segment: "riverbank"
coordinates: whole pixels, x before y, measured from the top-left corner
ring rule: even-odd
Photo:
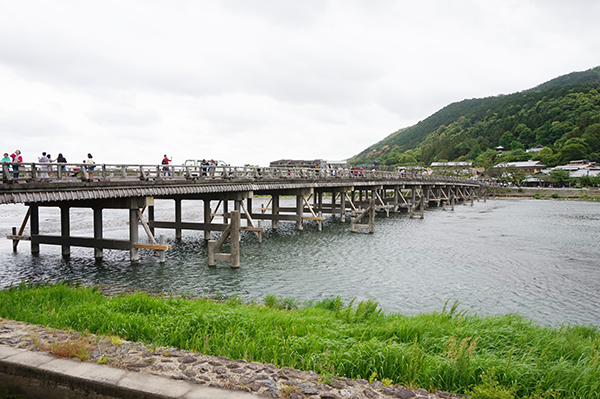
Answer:
[[[344,305],[339,298],[303,305],[288,299],[267,296],[265,303],[243,304],[235,297],[223,302],[204,298],[190,299],[155,296],[139,293],[106,297],[96,288],[75,288],[61,284],[50,286],[19,287],[0,292],[0,314],[7,329],[1,340],[35,350],[44,350],[102,364],[192,381],[278,397],[381,398],[391,395],[402,397],[448,398],[471,392],[474,398],[531,398],[546,394],[556,398],[598,398],[600,331],[594,326],[541,327],[517,315],[480,317],[460,312],[457,304],[438,312],[408,317],[396,314],[384,315],[373,301]],[[31,327],[10,320],[34,323]]]
[[[600,189],[594,188],[557,188],[535,187],[488,187],[488,195],[491,197],[509,197],[524,198],[547,199],[575,199],[591,201],[600,201]]]

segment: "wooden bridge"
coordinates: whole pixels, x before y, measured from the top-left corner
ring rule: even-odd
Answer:
[[[94,248],[95,258],[101,258],[103,249],[128,250],[132,261],[139,261],[139,249],[154,249],[162,260],[170,245],[164,244],[164,236],[157,242],[154,229],[174,229],[176,238],[181,238],[183,230],[202,230],[208,243],[208,265],[215,266],[217,260],[229,261],[232,267],[239,267],[239,231],[252,231],[261,239],[264,229],[259,222],[267,219],[275,230],[279,221],[292,221],[301,231],[305,220],[315,220],[320,228],[325,214],[338,215],[343,223],[350,214],[350,232],[363,229],[374,232],[375,213],[405,212],[423,218],[425,208],[432,206],[454,207],[458,203],[466,204],[486,197],[485,187],[473,180],[441,176],[426,176],[394,172],[367,171],[363,172],[338,169],[272,168],[216,166],[197,167],[182,165],[158,165],[58,164],[7,164],[2,164],[0,188],[0,204],[24,203],[29,209],[19,230],[15,226],[10,236],[15,252],[20,240],[30,240],[32,253],[39,253],[40,244],[61,245],[63,256],[70,256],[70,246]],[[129,240],[103,239],[102,211],[112,209],[129,209]],[[70,232],[70,208],[89,208],[93,210],[93,237],[73,237]],[[40,234],[39,207],[60,207],[61,235]],[[191,201],[201,200],[203,204],[203,222],[182,221],[182,200]],[[156,220],[154,216],[154,200],[173,200],[173,220]],[[252,200],[257,195],[269,197],[268,205],[253,211]],[[295,197],[295,207],[280,206],[280,199],[283,195]],[[228,236],[231,243],[230,253],[218,253]],[[139,238],[140,224],[148,237],[148,242],[142,243]],[[210,240],[211,231],[222,232],[218,241]],[[368,215],[369,223],[360,223]],[[29,235],[24,233],[29,222]]]

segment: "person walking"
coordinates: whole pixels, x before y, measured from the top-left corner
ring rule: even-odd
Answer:
[[[56,160],[51,158],[53,157],[48,153],[47,155],[48,161],[50,165],[48,166],[49,176],[50,178],[54,178],[53,169],[51,165],[53,162],[56,162]]]
[[[23,161],[22,155],[20,150],[16,150],[13,154],[10,155],[11,158],[13,163],[22,163]],[[19,169],[19,165],[13,165],[13,171],[17,173],[13,173],[13,177],[15,180],[19,178],[19,172],[18,174]]]
[[[91,153],[88,153],[87,156],[86,164],[91,165],[86,167],[88,175],[88,178],[91,180],[93,177],[93,172],[95,168],[95,163],[93,159],[93,157]]]
[[[173,158],[169,159],[166,154],[164,154],[162,161],[163,169],[162,167],[163,173],[163,177],[167,177],[167,176],[171,177],[170,169],[168,165],[171,161],[172,163],[172,159]]]
[[[48,173],[48,166],[44,165],[40,166],[40,176],[41,178],[47,180],[49,176]],[[44,164],[50,163],[49,162],[49,160],[47,156],[46,152],[42,152],[42,156],[38,158],[38,162]]]
[[[62,153],[59,153],[57,158],[56,161],[57,163],[66,164],[67,162],[66,158],[64,157]],[[66,167],[65,165],[61,165],[60,167],[60,171],[64,172],[66,171]]]

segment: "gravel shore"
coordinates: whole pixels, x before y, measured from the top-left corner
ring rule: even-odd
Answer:
[[[122,341],[115,337],[103,336],[58,330],[42,326],[0,318],[0,345],[7,345],[28,350],[48,352],[60,357],[76,357],[83,361],[104,364],[108,367],[115,367],[153,376],[178,380],[184,380],[213,387],[249,392],[273,398],[307,399],[329,398],[368,399],[387,398],[456,399],[468,396],[439,391],[429,392],[424,389],[411,389],[398,385],[385,386],[382,382],[348,378],[322,376],[310,371],[303,371],[287,367],[278,368],[271,364],[265,364],[238,359],[233,360],[222,356],[215,357],[173,348],[147,346],[137,342]]]

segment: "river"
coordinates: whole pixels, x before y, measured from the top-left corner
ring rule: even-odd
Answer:
[[[21,242],[17,253],[12,253],[12,241],[0,239],[0,289],[24,281],[45,281],[70,280],[147,290],[195,295],[238,295],[249,300],[263,300],[267,294],[304,300],[318,300],[342,295],[343,301],[375,299],[387,313],[414,314],[441,310],[446,302],[460,301],[459,309],[481,315],[519,313],[541,324],[555,326],[563,323],[600,325],[600,203],[554,200],[498,199],[478,202],[471,206],[456,206],[454,211],[428,208],[423,219],[411,219],[406,215],[377,215],[374,234],[349,232],[349,223],[341,223],[339,218],[328,218],[319,232],[315,222],[306,222],[304,231],[297,231],[294,223],[280,222],[277,231],[268,229],[261,244],[251,232],[244,232],[241,245],[241,267],[233,270],[224,262],[211,269],[206,266],[206,248],[201,232],[184,231],[182,240],[175,240],[173,231],[157,230],[173,247],[167,254],[166,262],[161,264],[151,251],[141,251],[142,261],[131,264],[128,251],[105,251],[103,261],[93,260],[93,249],[73,248],[71,258],[63,259],[57,246],[41,245],[40,255],[35,256],[30,253],[28,242]],[[108,238],[127,238],[127,211],[107,209],[104,213],[104,235]],[[0,210],[0,235],[10,234],[11,226],[19,226],[27,208],[21,205],[1,205]],[[92,236],[92,211],[73,208],[71,212],[71,235]],[[41,232],[60,234],[59,210],[40,207]],[[202,220],[202,203],[183,202],[183,221]],[[173,201],[156,201],[156,220],[173,220]],[[255,199],[254,204],[258,206],[267,200]]]

